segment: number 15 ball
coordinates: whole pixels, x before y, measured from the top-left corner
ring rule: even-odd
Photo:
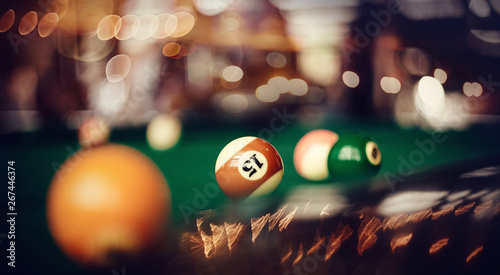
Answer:
[[[267,195],[272,193],[277,188],[283,177],[283,165],[282,158],[274,147],[265,140],[255,137],[248,136],[235,139],[224,147],[218,156],[215,167],[216,177],[218,183],[222,191],[230,198],[234,200],[240,200]]]

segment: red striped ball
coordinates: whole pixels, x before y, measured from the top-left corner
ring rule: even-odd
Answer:
[[[273,193],[279,185],[283,176],[283,165],[282,158],[274,147],[265,140],[255,137],[248,136],[235,139],[224,147],[217,158],[215,170],[217,182],[224,193],[230,198],[234,200],[240,200],[267,195]]]

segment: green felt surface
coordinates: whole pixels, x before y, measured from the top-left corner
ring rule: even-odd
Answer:
[[[399,175],[478,156],[498,153],[500,149],[498,143],[499,129],[488,126],[477,126],[465,131],[433,134],[417,129],[403,129],[390,122],[355,120],[331,119],[313,127],[301,124],[297,122],[289,124],[274,133],[269,140],[283,157],[285,174],[275,196],[279,197],[297,185],[309,183],[298,175],[293,166],[293,149],[298,140],[308,131],[319,128],[331,129],[339,134],[358,132],[373,138],[379,146],[383,159],[383,163],[378,175],[384,177],[388,172]],[[76,132],[64,130],[53,132],[47,130],[39,132],[13,135],[1,138],[0,157],[5,168],[8,160],[16,160],[16,209],[18,213],[16,227],[18,265],[35,269],[66,271],[74,273],[80,270],[59,252],[51,238],[46,225],[45,210],[45,196],[55,170],[70,155],[79,149],[76,139]],[[147,145],[145,137],[145,128],[115,130],[110,141],[129,145],[148,155],[160,168],[166,176],[172,194],[172,232],[186,227],[194,221],[195,215],[188,212],[193,210],[199,211],[216,208],[230,200],[215,186],[214,168],[216,159],[220,151],[227,143],[236,138],[247,135],[259,136],[260,126],[244,127],[240,124],[224,125],[198,123],[186,126],[179,144],[172,149],[164,152],[156,152]],[[6,222],[1,224],[0,234],[8,231]],[[2,250],[7,246],[7,239],[3,237],[0,244]],[[426,150],[417,144],[434,144]],[[2,197],[2,205],[6,205],[6,200]],[[4,192],[7,193],[6,182]]]

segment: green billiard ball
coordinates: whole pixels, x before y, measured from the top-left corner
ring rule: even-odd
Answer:
[[[342,181],[354,181],[367,179],[377,174],[381,165],[381,154],[376,143],[370,139],[362,135],[354,134],[348,134],[350,135],[340,136],[338,140],[331,149],[328,158],[328,168],[332,179]]]

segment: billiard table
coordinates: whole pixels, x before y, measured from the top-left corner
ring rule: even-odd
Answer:
[[[8,219],[8,161],[15,161],[15,232],[9,232],[9,223],[4,221],[0,227],[0,241],[3,274],[275,274],[442,274],[499,274],[500,186],[500,162],[499,125],[477,124],[464,131],[431,132],[416,128],[401,128],[391,120],[330,116],[314,126],[296,119],[281,128],[272,130],[269,126],[270,118],[252,124],[246,119],[222,120],[215,116],[205,116],[185,122],[179,144],[168,151],[156,151],[148,146],[145,136],[146,126],[113,129],[109,142],[129,145],[144,153],[156,163],[167,179],[172,198],[170,223],[165,242],[145,257],[98,270],[84,268],[70,261],[57,247],[48,230],[45,209],[47,191],[54,173],[65,160],[79,149],[76,130],[67,129],[62,122],[33,132],[16,133],[0,136],[0,154],[5,176],[2,200],[4,220]],[[363,182],[308,181],[300,177],[293,166],[293,149],[299,139],[310,130],[321,128],[332,130],[339,134],[361,133],[376,140],[382,155],[382,166],[376,177]],[[233,202],[217,186],[214,168],[219,151],[233,139],[247,135],[264,137],[279,151],[284,163],[284,177],[274,196],[251,201]],[[15,268],[7,266],[10,242],[9,235],[15,235]]]

